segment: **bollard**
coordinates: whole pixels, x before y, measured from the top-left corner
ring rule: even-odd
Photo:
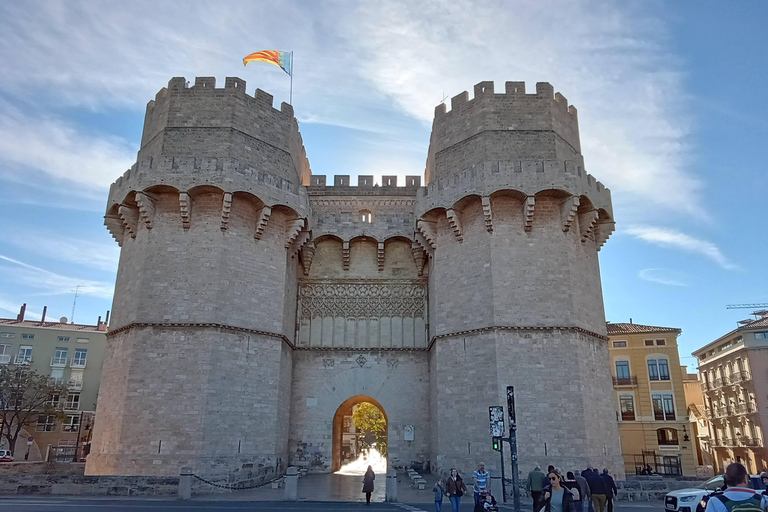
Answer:
[[[178,497],[179,500],[191,500],[192,482],[193,474],[191,468],[187,467],[182,467],[179,480]]]
[[[397,502],[397,474],[395,470],[389,470],[386,477],[385,500],[388,502]]]
[[[285,490],[284,499],[287,501],[296,501],[298,498],[298,490],[297,486],[298,482],[298,471],[296,467],[291,466],[286,469],[285,482]]]

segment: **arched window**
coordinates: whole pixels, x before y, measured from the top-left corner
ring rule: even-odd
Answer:
[[[672,428],[661,428],[657,430],[657,438],[659,446],[675,446],[679,444],[677,430]]]
[[[367,210],[360,210],[358,219],[359,218],[361,222],[366,223],[372,223],[373,218],[372,213],[371,211]]]

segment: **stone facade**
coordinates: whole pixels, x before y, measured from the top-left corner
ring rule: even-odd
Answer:
[[[614,228],[610,191],[583,170],[576,110],[548,84],[537,84],[535,94],[526,94],[524,84],[508,81],[505,94],[494,94],[490,81],[476,85],[474,100],[464,93],[436,110],[423,187],[419,176],[407,176],[405,186],[398,186],[397,177],[360,175],[354,187],[347,176],[335,176],[333,185],[310,171],[291,105],[272,108],[272,97],[261,90],[248,97],[243,80],[231,78],[218,90],[213,78],[198,78],[193,87],[176,77],[149,104],[138,162],[111,187],[105,223],[122,248],[102,395],[87,474],[177,474],[182,465],[203,473],[247,463],[284,467],[289,463],[317,471],[334,470],[338,449],[336,420],[355,404],[366,400],[382,408],[389,425],[389,464],[396,468],[416,461],[440,472],[454,465],[468,472],[481,458],[498,471],[488,434],[488,405],[505,404],[506,385],[517,388],[521,469],[540,461],[566,467],[600,466],[624,473],[613,411],[607,341],[597,253]]]

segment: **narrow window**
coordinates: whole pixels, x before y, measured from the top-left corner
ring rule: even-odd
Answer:
[[[645,347],[646,346],[653,346],[654,344],[654,340],[644,340]]]
[[[359,218],[361,222],[366,223],[372,223],[372,214],[373,213],[368,210],[361,210],[359,213]]]
[[[630,395],[621,395],[620,398],[620,402],[621,414],[622,420],[627,421],[635,421],[635,414],[633,397]]]
[[[666,340],[664,339],[660,339],[656,340],[656,346],[661,346],[666,345]]]
[[[648,361],[648,365],[649,379],[653,381],[659,380],[659,373],[657,364],[657,360],[653,359]]]
[[[670,376],[668,364],[668,359],[658,359],[658,366],[659,380],[670,380]]]
[[[662,396],[659,394],[652,395],[652,400],[654,415],[655,420],[664,420],[664,413]]]
[[[629,361],[616,361],[616,372],[619,385],[620,384],[629,384],[630,376]]]
[[[627,342],[625,341],[614,341],[613,344],[614,347],[625,347],[627,346]]]
[[[668,420],[674,420],[676,419],[675,415],[673,397],[672,395],[663,395],[663,403],[665,419]]]
[[[659,446],[675,446],[679,444],[678,439],[677,430],[672,428],[663,428],[661,429],[657,429],[657,438]]]

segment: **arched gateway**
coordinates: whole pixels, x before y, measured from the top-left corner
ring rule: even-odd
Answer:
[[[420,176],[407,176],[401,187],[396,176],[359,175],[355,187],[348,176],[336,176],[332,184],[311,172],[291,104],[272,107],[272,96],[260,89],[251,97],[243,80],[229,77],[218,89],[214,77],[198,77],[192,86],[179,76],[149,101],[137,163],[111,186],[104,223],[122,247],[88,474],[177,474],[184,465],[201,474],[252,465],[276,466],[278,461],[325,473],[339,466],[333,417],[361,395],[387,412],[390,468],[429,461],[434,471],[456,466],[467,472],[481,459],[495,472],[488,427],[488,405],[505,404],[505,386],[516,386],[520,467],[544,460],[561,467],[606,466],[621,478],[623,472],[613,400],[597,252],[613,230],[611,193],[584,169],[576,110],[546,82],[528,93],[522,82],[506,82],[504,92],[496,93],[492,82],[477,83],[472,100],[465,91],[436,108],[423,185]]]
[[[338,471],[345,462],[357,459],[361,454],[361,433],[357,431],[354,424],[353,413],[355,406],[370,404],[376,407],[383,416],[388,428],[386,412],[378,401],[366,395],[358,395],[350,398],[341,404],[334,415],[333,426],[332,471]],[[370,439],[365,439],[368,445],[372,444]]]

